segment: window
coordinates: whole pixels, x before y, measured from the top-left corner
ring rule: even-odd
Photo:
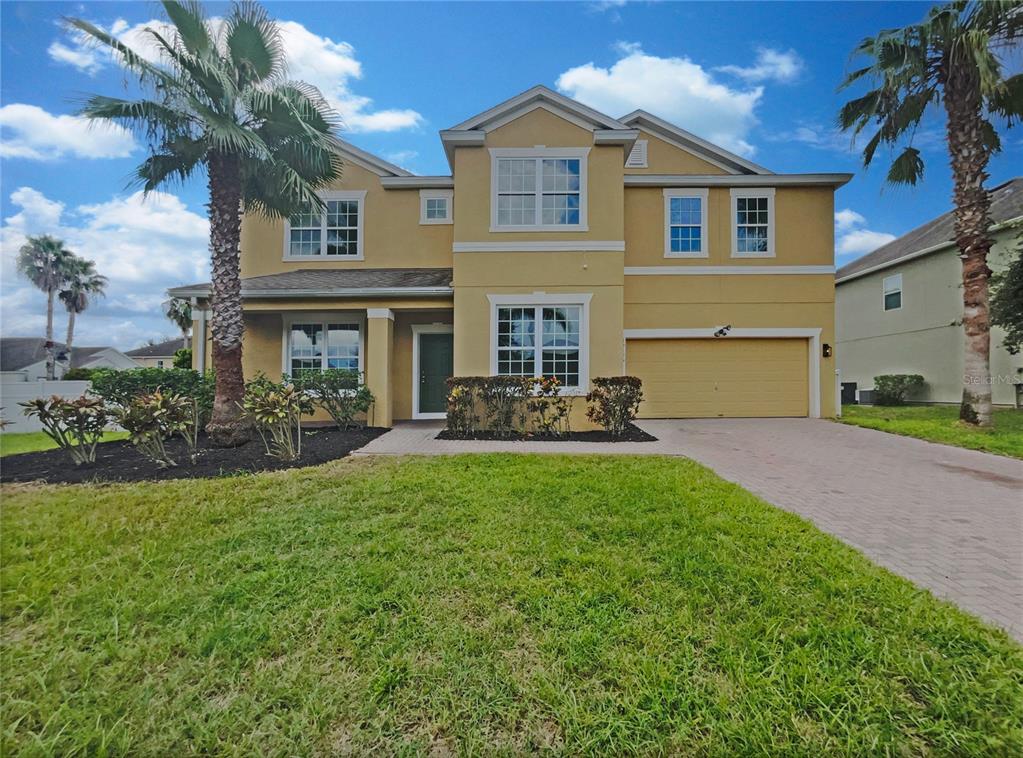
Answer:
[[[156,364],[157,368],[164,368],[164,360],[161,359],[156,361]]]
[[[706,227],[707,189],[665,189],[665,257],[708,257]]]
[[[452,224],[452,215],[453,190],[420,190],[420,224]]]
[[[497,340],[496,373],[502,375],[555,377],[567,388],[581,388],[581,332],[583,305],[509,305],[496,307]]]
[[[884,311],[899,310],[902,306],[902,274],[897,274],[883,278],[883,307]]]
[[[309,371],[320,371],[328,368],[360,371],[360,323],[310,322],[296,323],[291,324],[287,334],[288,344],[287,354],[288,360],[284,371],[293,377]]]
[[[648,145],[648,140],[637,140],[634,145],[625,163],[626,168],[646,168],[648,165],[647,159]]]
[[[586,231],[586,156],[589,149],[541,149],[531,150],[513,149],[491,150],[493,156],[492,219],[492,231],[525,231],[536,230],[569,231]]]
[[[733,246],[732,257],[774,257],[774,189],[747,190],[734,188],[731,192],[732,202],[733,226],[732,236]]]
[[[321,195],[326,207],[324,211],[312,209],[293,215],[286,225],[286,232],[284,258],[288,259],[327,256],[339,258],[363,259],[363,224],[365,192],[331,192]]]

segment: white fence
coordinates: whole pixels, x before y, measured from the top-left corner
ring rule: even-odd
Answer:
[[[25,417],[19,403],[28,401],[41,397],[49,397],[55,395],[70,399],[80,397],[92,384],[88,381],[2,381],[0,385],[0,405],[4,419],[9,422],[4,431],[8,433],[42,431],[38,419]]]

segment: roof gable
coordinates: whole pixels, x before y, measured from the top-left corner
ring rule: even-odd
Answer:
[[[363,150],[344,140],[336,139],[337,151],[351,162],[382,177],[391,177],[396,176],[411,177],[412,173],[373,154]]]
[[[626,124],[556,92],[543,85],[538,85],[452,127],[448,131],[457,131],[478,130],[489,131],[520,116],[538,107],[542,107],[585,128],[593,130],[625,130],[630,129]]]

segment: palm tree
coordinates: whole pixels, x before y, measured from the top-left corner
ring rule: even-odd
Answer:
[[[67,336],[65,341],[69,362],[71,357],[76,316],[86,310],[90,304],[92,298],[104,296],[108,278],[97,273],[94,262],[75,256],[70,261],[66,273],[65,282],[58,296],[68,312]]]
[[[81,112],[86,117],[118,123],[142,135],[152,151],[135,173],[145,192],[205,172],[209,191],[213,364],[216,374],[216,398],[208,430],[216,444],[233,445],[246,441],[251,434],[240,408],[244,387],[241,358],[243,329],[239,259],[241,215],[250,210],[272,218],[284,218],[301,209],[325,207],[315,192],[340,178],[341,164],[333,131],[339,123],[315,87],[285,80],[285,57],[278,25],[256,3],[236,3],[221,24],[209,21],[199,3],[163,2],[172,32],[165,36],[159,29],[147,28],[144,36],[162,55],[155,64],[87,20],[69,19],[69,25],[114,53],[126,71],[135,76],[152,98],[132,101],[101,96],[90,96]]]
[[[164,304],[165,313],[168,319],[172,321],[180,330],[183,338],[183,348],[189,348],[189,331],[192,326],[192,309],[189,301],[182,298],[172,298]]]
[[[894,184],[915,184],[923,177],[924,165],[919,150],[913,147],[913,137],[926,112],[943,105],[948,148],[954,183],[954,234],[962,265],[965,345],[964,384],[960,416],[965,422],[987,426],[991,424],[990,332],[987,258],[992,242],[988,232],[991,225],[988,193],[984,186],[989,158],[1001,148],[993,122],[1001,118],[1011,124],[1023,114],[1023,75],[1005,77],[1005,58],[1015,50],[1023,33],[1023,7],[1018,0],[989,0],[985,3],[962,0],[932,9],[922,23],[883,32],[862,42],[852,55],[865,57],[869,64],[847,75],[843,88],[866,79],[873,89],[843,106],[838,117],[840,126],[856,135],[871,125],[876,130],[863,149],[864,165],[870,165],[880,144],[904,146],[888,170],[887,181]]]
[[[52,381],[55,377],[55,348],[53,340],[53,328],[54,300],[60,288],[64,286],[68,271],[75,257],[71,251],[64,247],[63,241],[47,235],[28,238],[25,244],[20,247],[17,263],[17,270],[47,295],[47,317],[45,338],[46,368],[46,378]]]

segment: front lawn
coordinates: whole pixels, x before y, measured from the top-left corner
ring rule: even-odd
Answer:
[[[985,625],[870,563],[858,553],[686,459],[494,455],[423,459],[356,459],[306,469],[211,480],[99,486],[5,485],[2,539],[2,754],[160,754],[523,753],[549,749],[575,754],[1019,754],[1023,749],[1023,648]]]
[[[841,422],[944,444],[1014,457],[1023,458],[1023,411],[1012,409],[996,409],[994,413],[994,428],[982,429],[961,423],[958,418],[959,410],[958,406],[908,406],[892,407],[845,405],[842,410]]]
[[[55,449],[58,445],[48,436],[42,432],[1,432],[0,437],[0,457],[17,454]],[[105,432],[103,442],[124,439],[128,436],[126,432]]]

